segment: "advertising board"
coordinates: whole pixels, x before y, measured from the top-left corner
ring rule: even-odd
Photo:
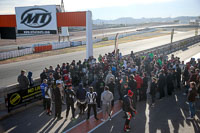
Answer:
[[[37,6],[21,7],[17,7],[15,8],[16,16],[17,29],[18,33],[25,34],[56,34],[57,32],[57,26],[56,9],[56,5],[49,5],[45,6]]]

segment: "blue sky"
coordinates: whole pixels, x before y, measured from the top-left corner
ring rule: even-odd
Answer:
[[[65,9],[68,11],[76,11],[91,10],[93,14],[93,19],[114,19],[122,17],[127,17],[140,18],[144,17],[148,18],[157,17],[167,17],[188,16],[200,16],[200,0],[74,0],[70,1],[68,0],[64,0],[65,5]],[[0,14],[14,14],[15,12],[14,8],[16,7],[23,6],[42,5],[55,4],[60,4],[60,0],[0,0]]]

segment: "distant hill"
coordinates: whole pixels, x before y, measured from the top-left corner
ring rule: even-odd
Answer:
[[[93,24],[99,25],[106,24],[136,24],[143,23],[158,22],[170,22],[179,21],[179,23],[184,24],[189,23],[190,20],[193,20],[199,18],[195,16],[181,16],[179,17],[172,18],[170,17],[164,18],[158,17],[160,18],[143,18],[137,19],[129,17],[124,17],[113,20],[103,20],[99,19],[93,20]]]

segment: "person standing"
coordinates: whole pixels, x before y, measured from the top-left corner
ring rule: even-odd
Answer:
[[[113,99],[111,103],[112,109],[114,106],[114,98],[115,86],[116,86],[113,78],[109,79],[111,80],[109,84],[108,83],[109,91],[112,92],[113,96]]]
[[[112,71],[109,71],[108,75],[106,76],[105,83],[107,86],[111,81],[111,77],[112,79],[115,83],[115,77],[112,73]]]
[[[48,83],[48,87],[44,88],[46,89],[45,92],[45,98],[47,110],[47,113],[50,117],[52,115],[52,111],[51,108],[52,110],[51,105],[52,93],[51,95],[52,84],[50,83]]]
[[[133,107],[133,103],[132,96],[134,95],[132,91],[130,90],[129,90],[127,95],[124,96],[123,101],[123,110],[125,114],[126,117],[124,118],[126,118],[124,126],[124,131],[126,132],[130,131],[130,121],[133,115],[133,112],[137,113],[136,112],[136,111]]]
[[[88,91],[86,95],[88,102],[88,108],[87,119],[88,121],[90,117],[90,113],[92,107],[93,108],[94,114],[95,119],[98,120],[100,119],[97,118],[96,103],[97,93],[95,92],[94,91],[93,87],[90,87],[89,89],[89,93]]]
[[[187,98],[189,103],[189,105],[190,117],[187,117],[188,120],[190,120],[194,119],[195,113],[195,103],[197,94],[196,83],[194,82],[190,82],[190,86]]]
[[[130,87],[131,91],[135,94],[137,94],[137,89],[136,91],[137,84],[134,78],[134,76],[132,73],[129,78],[128,86]],[[137,99],[136,95],[133,95],[132,99],[133,97],[133,106],[136,110],[136,105]]]
[[[102,107],[103,113],[103,117],[102,121],[105,121],[106,119],[106,115],[108,115],[111,121],[111,103],[113,99],[113,95],[112,92],[109,91],[109,87],[107,86],[105,86],[104,89],[104,91],[101,95]]]
[[[42,83],[45,78],[46,80],[48,76],[47,75],[47,71],[48,71],[46,67],[40,75],[41,83]]]
[[[62,78],[61,74],[58,78],[58,80],[56,80],[56,84],[59,83],[63,84],[62,85],[62,87],[60,89],[61,97],[62,101],[63,102],[61,103],[65,105],[64,98],[65,94],[64,96],[64,83],[62,79]]]
[[[103,81],[103,77],[100,76],[98,80],[96,85],[97,99],[97,107],[100,108],[101,108],[101,95],[104,90],[105,84],[104,79]]]
[[[72,85],[70,85],[69,84],[68,89],[65,90],[66,98],[67,109],[66,114],[66,120],[68,117],[68,115],[71,107],[72,112],[72,116],[71,120],[74,120],[75,118],[75,110],[74,106],[75,100],[76,95],[73,89],[72,90]]]
[[[177,64],[176,67],[176,73],[177,85],[177,89],[180,89],[181,88],[180,84],[181,82],[181,67],[180,69],[179,64]]]
[[[44,79],[42,85],[41,83],[40,88],[42,93],[43,103],[44,110],[46,110],[46,106],[45,93],[45,89],[46,91],[48,86],[47,83],[47,79]]]
[[[26,71],[25,70],[21,70],[21,73],[18,77],[17,82],[18,80],[20,90],[24,90],[28,89],[29,84],[29,80],[28,79],[25,75]]]
[[[151,102],[150,106],[153,107],[154,107],[155,100],[157,85],[157,81],[155,77],[153,77],[151,83],[150,88]]]
[[[83,89],[83,86],[80,82],[79,86],[79,90],[78,88],[76,95],[77,99],[77,104],[79,105],[80,113],[79,112],[80,116],[82,114],[84,114],[86,106],[86,93],[87,93],[85,89],[84,87]]]
[[[143,80],[140,76],[138,72],[135,77],[135,78],[137,85],[136,90],[137,88],[137,101],[140,101],[142,97],[142,92],[141,88],[143,83]]]
[[[30,87],[31,87],[35,84],[34,83],[32,76],[33,73],[29,71],[28,74],[27,79],[28,77]]]
[[[169,96],[171,96],[173,91],[174,91],[173,78],[173,76],[171,70],[168,70],[168,72],[166,76],[167,92]]]
[[[165,96],[164,88],[166,83],[166,80],[164,74],[164,70],[162,69],[159,75],[158,83],[158,87],[160,95],[160,98],[158,99],[163,99],[161,98]]]
[[[59,120],[63,118],[64,117],[61,117],[62,103],[61,94],[60,93],[60,89],[62,86],[62,84],[61,83],[57,83],[56,85],[57,87],[55,89],[55,93],[54,91],[55,97],[55,119],[57,116],[57,120],[58,118]]]

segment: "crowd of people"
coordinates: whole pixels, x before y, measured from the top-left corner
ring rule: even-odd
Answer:
[[[124,131],[129,131],[130,129],[129,123],[131,119],[137,112],[137,103],[140,101],[148,101],[150,108],[154,108],[156,99],[161,99],[167,95],[171,96],[175,90],[184,90],[184,95],[187,95],[190,112],[188,119],[194,119],[195,113],[195,101],[198,94],[200,94],[200,60],[191,59],[190,62],[185,63],[180,61],[180,58],[176,57],[172,54],[170,58],[166,55],[160,55],[152,52],[142,55],[136,55],[132,52],[127,56],[123,56],[118,50],[116,53],[109,53],[104,55],[100,55],[97,59],[91,57],[87,60],[77,62],[74,60],[70,63],[62,63],[62,65],[58,64],[55,70],[52,66],[44,69],[40,76],[42,82],[40,86],[42,91],[44,109],[47,110],[47,115],[52,115],[52,108],[55,103],[55,117],[62,119],[61,115],[62,105],[66,105],[66,119],[71,108],[72,116],[71,120],[75,120],[75,111],[78,110],[80,115],[84,114],[87,108],[87,119],[89,119],[91,108],[93,108],[95,120],[99,120],[97,116],[97,108],[101,108],[103,111],[103,117],[101,120],[104,121],[111,118],[112,110],[114,106],[114,100],[116,100],[116,95],[120,96],[119,99],[123,103],[122,107],[125,113],[125,120]],[[24,89],[24,86],[31,83],[28,77],[24,80],[24,72],[17,79]],[[78,106],[78,109],[74,106],[76,102]],[[27,82],[20,83],[22,80]],[[164,92],[166,88],[167,93]]]

